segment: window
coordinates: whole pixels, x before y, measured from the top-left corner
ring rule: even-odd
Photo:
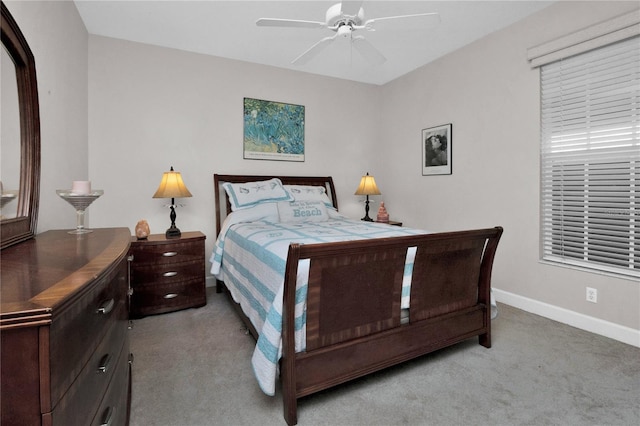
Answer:
[[[640,276],[640,36],[624,40],[541,66],[541,207],[542,259],[549,261],[634,277]]]

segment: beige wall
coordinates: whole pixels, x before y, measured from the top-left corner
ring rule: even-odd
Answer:
[[[225,59],[96,36],[89,36],[89,169],[92,182],[105,190],[105,196],[91,207],[91,226],[113,226],[118,224],[134,228],[138,220],[146,218],[153,233],[164,233],[170,223],[166,200],[152,199],[163,172],[173,166],[182,176],[193,197],[178,201],[186,205],[177,209],[177,226],[182,230],[200,230],[207,235],[207,252],[211,251],[215,238],[213,173],[316,175],[332,175],[337,185],[341,210],[360,213],[356,197],[352,196],[362,175],[373,162],[379,128],[373,118],[378,111],[378,87]],[[300,104],[305,106],[305,162],[243,160],[243,97]]]
[[[502,225],[505,231],[496,259],[493,284],[499,299],[564,321],[571,315],[573,325],[581,325],[583,315],[624,326],[616,331],[640,341],[637,331],[640,327],[640,287],[639,282],[541,264],[539,260],[539,72],[530,68],[526,58],[526,49],[638,7],[637,2],[560,2],[504,30],[495,33],[382,87],[382,116],[384,120],[376,178],[385,185],[387,191],[383,198],[392,217],[403,220],[409,225],[438,231],[472,227]],[[421,129],[446,123],[453,123],[453,174],[449,176],[421,176]],[[585,301],[586,286],[598,288],[598,304]]]
[[[72,1],[7,1],[7,6],[20,27],[34,55],[39,92],[42,160],[38,232],[56,228],[70,228],[75,226],[76,220],[73,208],[56,195],[55,189],[69,188],[72,180],[86,180],[88,175],[88,34]]]
[[[335,176],[342,211],[353,218],[362,216],[362,206],[353,194],[361,174],[368,171],[375,175],[385,201],[392,219],[435,231],[497,225],[506,227],[493,274],[499,300],[634,344],[640,328],[640,287],[637,282],[541,264],[539,260],[539,76],[526,62],[526,48],[638,7],[636,2],[562,2],[384,86],[372,86],[96,36],[88,36],[71,2],[8,2],[35,53],[39,82],[43,145],[42,198],[39,231],[75,226],[72,209],[55,196],[55,189],[69,186],[71,181],[89,177],[106,194],[89,208],[89,226],[126,226],[132,229],[140,218],[148,219],[153,233],[163,233],[170,223],[164,201],[151,198],[163,172],[172,166],[181,172],[194,197],[180,201],[177,224],[182,230],[202,230],[207,236],[207,252],[212,248],[214,236],[213,173],[324,174]],[[242,97],[251,97],[306,105],[306,159],[305,163],[242,160]],[[421,176],[420,129],[453,122],[453,176]],[[599,289],[599,304],[585,302],[585,286]]]

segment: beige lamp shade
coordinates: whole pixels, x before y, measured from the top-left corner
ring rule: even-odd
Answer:
[[[376,185],[375,180],[373,176],[370,176],[368,173],[364,176],[363,176],[357,189],[354,195],[381,195],[381,193]]]
[[[179,198],[192,197],[192,195],[184,184],[180,172],[173,171],[173,166],[169,172],[164,172],[161,182],[157,190],[153,196],[153,198]]]

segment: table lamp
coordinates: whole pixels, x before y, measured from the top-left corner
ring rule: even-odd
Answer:
[[[365,176],[362,176],[360,183],[354,195],[366,195],[365,212],[365,216],[360,220],[367,221],[373,221],[373,219],[369,217],[368,213],[369,211],[369,195],[381,195],[381,194],[376,184],[373,176],[370,176],[368,172]]]
[[[172,166],[169,172],[164,172],[161,182],[157,190],[153,196],[153,198],[171,198],[170,212],[171,225],[165,234],[167,238],[179,238],[181,234],[180,230],[175,225],[176,216],[175,209],[175,198],[191,197],[192,195],[186,187],[182,179],[180,172],[175,172]]]

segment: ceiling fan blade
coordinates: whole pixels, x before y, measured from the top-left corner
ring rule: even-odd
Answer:
[[[361,36],[353,36],[352,39],[352,43],[360,53],[363,57],[371,63],[377,65],[384,63],[386,59],[382,53],[378,50],[369,42],[365,38]]]
[[[319,53],[331,43],[337,36],[337,33],[336,35],[324,38],[312,46],[292,61],[292,64],[300,65],[304,65],[311,59]]]
[[[419,26],[436,25],[440,23],[440,16],[438,12],[432,12],[430,13],[413,14],[405,15],[384,17],[369,19],[363,25],[368,31],[375,31],[374,25],[379,24],[384,24],[396,20],[402,20],[404,24],[409,22],[413,25]]]
[[[293,20],[289,19],[267,18],[261,18],[256,21],[256,26],[280,27],[303,28],[314,28],[312,29],[321,28],[326,28],[326,23],[317,21]]]
[[[354,16],[358,15],[359,12],[362,6],[363,0],[358,0],[360,1],[342,1],[341,4],[341,11],[343,15]]]

